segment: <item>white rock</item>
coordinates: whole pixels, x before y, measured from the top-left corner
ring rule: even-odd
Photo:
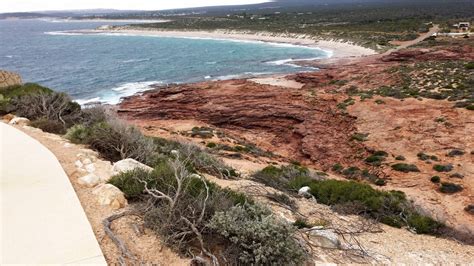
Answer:
[[[310,187],[306,186],[301,188],[300,188],[298,192],[298,195],[303,196],[307,198],[311,198],[313,196],[310,193]]]
[[[87,172],[91,173],[95,172],[96,169],[94,164],[93,163],[85,165],[85,168]]]
[[[201,179],[203,178],[199,175],[194,173],[190,175],[189,174],[189,178],[192,178]]]
[[[24,126],[29,124],[30,122],[30,120],[26,118],[22,117],[16,117],[12,119],[11,119],[9,123],[11,125],[17,125]]]
[[[76,160],[75,163],[76,168],[83,168],[84,165],[83,164],[80,160]]]
[[[69,143],[66,143],[65,142],[64,147],[68,148],[72,146],[73,145]]]
[[[327,229],[327,230],[323,229],[320,227],[314,227],[310,229],[309,234],[310,240],[321,247],[326,248],[336,249],[340,247],[342,245],[341,244],[336,233],[332,230]]]
[[[93,194],[97,196],[98,203],[104,206],[109,206],[113,209],[117,209],[125,207],[127,205],[127,201],[125,197],[123,192],[121,191],[116,187],[110,184],[101,184],[94,189]]]
[[[154,169],[150,167],[133,159],[129,158],[117,162],[113,164],[113,175],[119,174],[125,172],[131,171],[137,168],[139,168],[143,169],[147,171],[151,171]]]
[[[94,174],[90,174],[79,178],[78,181],[79,184],[83,186],[90,187],[94,187],[100,183],[100,178]]]
[[[88,158],[86,158],[82,160],[82,163],[86,165],[90,164],[93,162]]]

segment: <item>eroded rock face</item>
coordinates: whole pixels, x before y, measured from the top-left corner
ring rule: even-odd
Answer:
[[[4,70],[0,70],[0,88],[2,88],[16,85],[20,85],[22,84],[22,80],[20,75],[15,73],[6,71]]]
[[[341,112],[337,107],[338,100],[331,95],[325,98],[312,98],[310,91],[259,84],[246,80],[229,80],[225,81],[172,86],[125,99],[120,105],[119,114],[131,121],[194,119],[228,130],[245,138],[259,138],[247,140],[256,143],[261,147],[286,157],[303,162],[314,163],[324,169],[328,169],[336,162],[353,162],[351,158],[360,148],[357,143],[351,143],[350,139],[355,130],[354,124],[355,118]]]

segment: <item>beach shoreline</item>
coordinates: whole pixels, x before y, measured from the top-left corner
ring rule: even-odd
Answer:
[[[142,28],[138,29],[130,26],[122,26],[108,27],[106,26],[102,28],[90,30],[78,30],[64,32],[75,34],[122,34],[134,36],[150,36],[174,38],[186,38],[207,39],[261,42],[279,44],[283,44],[309,47],[322,50],[328,53],[330,58],[345,58],[369,56],[378,54],[375,50],[340,40],[327,40],[317,39],[313,36],[298,34],[278,34],[267,32],[253,32],[226,30],[204,31],[185,30],[181,31],[174,30],[172,31],[168,30],[148,29]],[[303,61],[308,61],[308,58]]]

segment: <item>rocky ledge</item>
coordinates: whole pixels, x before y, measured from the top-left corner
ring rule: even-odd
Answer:
[[[22,80],[19,74],[13,73],[14,72],[9,72],[4,70],[0,70],[0,88],[2,88],[16,85],[20,85],[22,84]]]
[[[349,140],[356,130],[354,124],[355,118],[339,111],[337,107],[338,102],[335,96],[321,97],[313,97],[309,91],[260,84],[247,80],[230,80],[183,85],[176,85],[151,91],[140,96],[131,97],[124,100],[119,107],[119,115],[133,121],[194,119],[227,130],[271,151],[294,160],[315,164],[323,169],[328,169],[335,162],[349,162],[353,160],[353,156],[360,153],[362,146]]]

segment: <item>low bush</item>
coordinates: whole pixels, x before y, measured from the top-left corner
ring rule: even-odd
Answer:
[[[450,194],[459,192],[463,190],[463,187],[460,185],[452,183],[446,182],[442,182],[440,188],[440,192]]]
[[[420,160],[425,161],[430,160],[434,161],[438,161],[439,160],[437,156],[433,155],[429,155],[422,152],[421,152],[417,154],[417,156]]]
[[[406,173],[411,172],[420,172],[420,171],[416,165],[403,163],[398,163],[391,166],[393,170],[394,170]]]
[[[233,250],[238,259],[238,264],[253,265],[298,265],[302,263],[304,258],[304,252],[302,248],[292,236],[295,230],[293,226],[289,225],[285,222],[277,219],[273,216],[270,210],[260,205],[250,205],[246,204],[241,206],[235,206],[226,211],[217,213],[211,220],[208,225],[209,228],[230,241],[232,245],[228,250]]]
[[[458,149],[454,149],[450,151],[447,155],[449,157],[461,156],[465,154],[465,151]]]
[[[40,119],[53,121],[62,123],[65,128],[67,128],[73,125],[79,121],[81,114],[81,109],[80,105],[72,101],[69,96],[63,93],[53,92],[40,92],[38,93],[30,94],[14,98],[10,101],[14,108],[14,113],[19,116],[25,117],[31,120],[36,120]]]
[[[291,208],[292,209],[297,209],[297,206],[295,200],[294,200],[287,195],[283,193],[279,193],[273,192],[275,193],[269,193],[265,196],[269,199],[277,203],[285,205]]]
[[[12,100],[18,100],[18,99],[24,96],[37,94],[42,93],[50,93],[54,92],[50,89],[39,85],[34,83],[28,83],[21,85],[9,86],[0,90],[0,114],[5,114],[17,111],[16,110],[16,107]]]
[[[91,129],[81,124],[77,124],[68,129],[66,134],[65,137],[73,143],[80,144],[84,144],[86,143],[91,131]]]
[[[434,232],[438,232],[443,226],[442,224],[436,221],[429,217],[418,214],[411,214],[408,218],[407,220],[408,226],[412,228],[419,234],[433,234]]]
[[[339,172],[343,170],[345,168],[339,163],[337,163],[332,166],[332,171],[337,172]]]
[[[155,165],[154,169],[152,172],[139,168],[113,176],[108,182],[113,185],[119,188],[125,195],[127,199],[132,200],[136,200],[145,195],[145,184],[148,184],[148,188],[154,189],[158,186],[157,182],[160,180],[165,180],[174,175],[173,170],[170,166],[166,161],[161,161],[159,164]]]
[[[109,182],[120,188],[130,200],[141,200],[149,204],[144,215],[145,226],[160,235],[165,243],[186,254],[190,248],[200,248],[208,257],[234,265],[247,263],[254,264],[300,264],[304,258],[305,253],[293,238],[294,228],[284,222],[273,217],[271,211],[259,205],[241,193],[222,188],[188,171],[187,164],[181,160],[182,156],[177,155],[174,159],[164,159],[150,172],[139,169],[114,176]],[[223,251],[218,258],[209,251],[214,249],[214,245],[219,245],[219,250]]]
[[[465,64],[465,68],[470,70],[474,69],[474,62],[470,62]]]
[[[442,179],[438,176],[434,176],[430,178],[431,182],[435,183],[439,183],[441,180]]]
[[[256,181],[264,184],[271,187],[284,191],[298,191],[302,187],[308,185],[313,180],[319,178],[308,169],[308,168],[291,164],[286,166],[278,167],[271,165],[266,167],[260,171],[253,174],[252,178]]]
[[[146,164],[152,164],[156,150],[152,140],[144,136],[139,129],[128,125],[124,122],[117,119],[111,119],[106,122],[96,124],[90,128],[90,132],[86,138],[86,143],[92,148],[96,150],[105,158],[112,161],[117,161],[122,159],[131,158]]]
[[[404,156],[400,155],[398,156],[397,157],[396,155],[395,160],[402,161],[406,160],[406,158]]]
[[[66,129],[63,123],[60,122],[55,120],[49,120],[44,118],[40,118],[40,119],[35,120],[30,123],[30,126],[38,128],[46,132],[57,134],[64,134],[66,133]]]
[[[351,136],[351,140],[353,140],[361,142],[367,141],[367,139],[369,135],[370,134],[360,133],[356,133]]]
[[[189,160],[193,167],[197,170],[226,179],[239,177],[239,175],[235,169],[227,165],[221,160],[206,152],[199,147],[193,144],[187,143],[180,143],[177,148],[177,151],[185,158]]]
[[[314,181],[310,186],[312,195],[321,203],[334,206],[350,204],[351,208],[343,208],[355,214],[360,214],[362,213],[391,226],[400,227],[403,225],[413,226],[417,233],[430,234],[435,234],[441,225],[437,223],[429,217],[418,214],[411,205],[403,192],[397,191],[379,191],[374,189],[368,185],[359,183],[352,181],[324,180],[322,181]],[[408,223],[401,217],[416,217],[417,220]],[[430,227],[426,225],[437,224],[440,226],[434,227]],[[429,228],[434,230],[428,231]]]
[[[433,169],[438,172],[448,172],[452,171],[454,167],[453,166],[452,164],[442,165],[437,164],[433,166]]]

